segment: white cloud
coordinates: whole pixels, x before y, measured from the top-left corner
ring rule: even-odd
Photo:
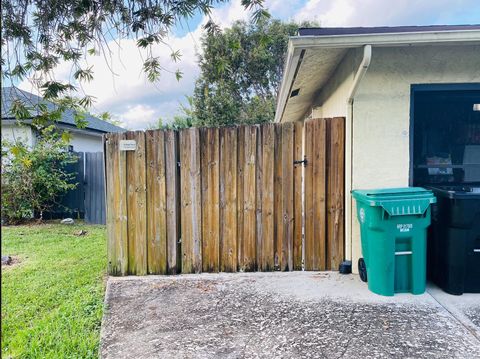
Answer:
[[[123,123],[128,129],[141,129],[146,127],[157,120],[156,111],[155,109],[148,105],[135,105],[133,106],[128,106],[126,111],[121,115],[120,119]]]

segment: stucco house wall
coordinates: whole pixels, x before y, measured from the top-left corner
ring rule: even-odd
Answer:
[[[438,46],[384,47],[373,47],[370,67],[362,80],[354,101],[353,114],[353,132],[352,189],[365,189],[379,187],[401,187],[409,185],[410,97],[410,85],[415,84],[442,83],[471,83],[480,82],[480,46],[444,45]],[[353,78],[361,59],[362,49],[351,49],[345,56],[313,104],[311,115],[315,117],[323,117],[346,116],[348,92],[353,82]],[[355,200],[352,204],[352,223],[351,258],[355,264],[361,255],[359,223],[356,219]],[[347,258],[350,245],[347,237]],[[347,195],[347,206],[351,203]]]

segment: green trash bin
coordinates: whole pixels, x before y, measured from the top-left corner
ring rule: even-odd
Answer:
[[[374,293],[386,296],[392,296],[396,293],[403,292],[410,292],[414,294],[424,294],[426,283],[426,237],[427,229],[430,224],[430,204],[435,203],[436,199],[432,192],[420,187],[412,187],[410,188],[400,188],[365,190],[355,190],[351,192],[357,203],[357,217],[360,223],[362,250],[363,257],[359,261],[359,269],[362,279],[368,282],[368,288]]]

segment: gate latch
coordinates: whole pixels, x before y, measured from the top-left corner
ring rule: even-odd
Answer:
[[[304,167],[306,167],[308,163],[308,160],[306,158],[305,156],[303,160],[294,160],[293,163],[294,165],[303,164]]]

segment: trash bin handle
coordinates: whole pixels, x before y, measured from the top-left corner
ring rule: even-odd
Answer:
[[[411,251],[399,251],[394,253],[396,254],[394,255],[410,255],[414,253]]]

